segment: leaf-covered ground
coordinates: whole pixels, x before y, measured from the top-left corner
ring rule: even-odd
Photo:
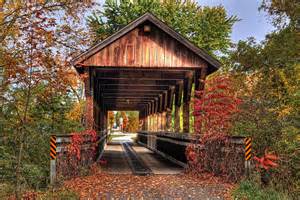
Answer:
[[[124,175],[116,175],[104,173],[99,173],[94,175],[85,177],[76,178],[66,181],[64,185],[66,188],[75,192],[80,196],[80,199],[103,199],[101,198],[110,199],[158,199],[201,199],[230,199],[229,193],[233,186],[231,184],[223,183],[217,178],[212,177],[208,175],[197,178],[187,174],[173,175],[152,175],[146,176]]]

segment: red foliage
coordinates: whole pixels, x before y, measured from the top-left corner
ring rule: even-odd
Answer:
[[[265,155],[260,158],[255,156],[254,155],[254,160],[257,161],[256,165],[257,169],[258,167],[263,168],[266,170],[268,170],[272,168],[275,168],[279,165],[273,161],[275,161],[279,159],[278,156],[275,155],[271,153],[269,153],[266,151],[265,150]]]
[[[99,164],[102,165],[106,165],[107,164],[107,160],[101,159],[100,161],[99,159]]]
[[[71,143],[69,146],[68,150],[71,155],[76,155],[77,159],[80,160],[80,147],[83,142],[83,139],[81,135],[77,134],[72,134]]]
[[[218,76],[205,82],[206,86],[204,91],[195,91],[195,102],[194,106],[195,126],[195,133],[198,134],[200,139],[196,145],[191,145],[187,147],[186,152],[187,159],[191,170],[198,173],[200,172],[209,171],[218,174],[225,174],[228,167],[227,163],[223,163],[220,159],[216,159],[216,155],[222,155],[221,147],[228,145],[228,137],[232,122],[232,117],[239,112],[239,105],[241,104],[241,100],[235,96],[233,88],[233,83],[229,77],[222,76]]]
[[[195,107],[194,111],[195,121],[195,132],[203,134],[207,137],[210,136],[223,136],[228,134],[229,129],[231,125],[231,119],[233,115],[239,111],[238,107],[242,101],[236,97],[232,88],[232,83],[228,77],[219,76],[212,79],[213,80],[206,81],[207,89],[203,91],[195,91]]]
[[[90,138],[90,142],[95,143],[97,140],[97,134],[95,130],[87,130],[77,133],[72,133],[72,136],[70,145],[68,147],[68,152],[72,155],[76,155],[77,160],[80,160],[81,152],[81,146],[84,142],[84,139],[89,136]],[[96,149],[95,147],[97,146],[94,146],[95,150],[94,148],[93,154],[94,154]],[[90,155],[93,156],[95,155]]]
[[[191,146],[189,146],[186,148],[186,152],[187,160],[193,164],[196,164],[197,160],[197,153],[195,152],[195,148]]]

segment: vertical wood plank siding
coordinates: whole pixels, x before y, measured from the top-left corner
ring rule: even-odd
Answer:
[[[181,68],[185,67],[194,68],[200,68],[206,66],[206,62],[194,53],[190,51],[184,46],[174,39],[153,25],[151,27],[151,32],[147,33],[143,33],[143,28],[137,28],[115,41],[95,54],[91,56],[84,61],[84,64],[92,66],[101,66],[118,67],[122,66],[127,67],[165,67],[177,67]]]

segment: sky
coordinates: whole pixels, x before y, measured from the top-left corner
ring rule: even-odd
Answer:
[[[265,12],[261,11],[257,11],[261,3],[261,0],[196,0],[200,6],[216,6],[220,5],[224,6],[229,16],[230,15],[236,15],[241,21],[236,22],[233,28],[232,32],[231,37],[234,42],[238,42],[240,40],[244,40],[251,36],[255,37],[258,42],[264,39],[266,34],[271,32],[274,29],[270,22],[270,19]],[[105,0],[97,0],[102,5]]]
[[[241,40],[245,40],[247,38],[252,36],[256,38],[257,41],[260,41],[264,39],[266,34],[274,30],[273,26],[271,24],[270,19],[265,12],[261,11],[257,11],[261,3],[261,0],[197,0],[199,5],[210,6],[214,6],[223,5],[230,16],[231,15],[236,15],[240,20],[234,25],[231,37],[234,42]]]

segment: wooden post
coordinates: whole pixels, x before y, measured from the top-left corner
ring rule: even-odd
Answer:
[[[175,115],[174,124],[175,132],[178,133],[180,132],[180,115],[179,117],[180,110],[180,106],[176,105],[175,106]]]
[[[169,108],[167,108],[166,115],[166,130],[170,132],[172,131],[172,110]]]
[[[146,115],[144,119],[144,121],[143,124],[144,122],[143,130],[146,131],[148,130],[148,116]]]
[[[157,132],[158,127],[157,126],[157,113],[154,113],[154,132]]]
[[[180,118],[179,113],[180,115],[180,109],[182,98],[183,85],[183,81],[179,81],[177,85],[176,84],[175,99],[175,114],[174,118],[175,116],[174,122],[175,122],[174,124],[175,132],[180,132]]]
[[[151,114],[150,117],[150,131],[153,132],[153,114]]]
[[[103,106],[100,110],[100,131],[104,131],[104,115]]]
[[[152,131],[155,132],[155,114],[153,112],[152,117]]]
[[[195,77],[195,92],[198,91],[204,90],[205,85],[205,81],[207,73],[207,66],[201,68],[200,75],[198,70],[197,72],[196,70]],[[198,116],[195,116],[194,119],[194,125],[195,127],[195,123],[197,120]],[[194,98],[201,98],[201,97],[194,95]],[[195,129],[194,128],[195,132],[200,131]],[[194,110],[196,105],[194,103]]]
[[[148,117],[148,131],[151,131],[151,114],[149,114]]]
[[[162,131],[165,131],[166,129],[166,114],[165,110],[162,114],[161,118],[163,119],[161,121],[162,125]]]
[[[158,117],[157,124],[158,122],[158,131],[161,131],[162,130],[162,126],[161,119],[162,121],[161,114],[162,113],[157,113]]]
[[[166,127],[167,131],[171,131],[172,127],[172,112],[174,96],[175,87],[173,85],[168,92],[167,108],[166,115]]]
[[[104,111],[104,130],[107,131],[108,121],[108,113],[106,109]]]
[[[189,125],[190,115],[189,117],[190,111],[190,101],[191,95],[192,83],[192,79],[193,75],[192,73],[188,73],[184,83],[184,94],[183,98],[184,102],[183,107],[183,132],[188,133],[189,133],[190,126]]]
[[[143,123],[142,130],[145,131],[146,129],[146,119],[147,119],[145,115],[143,119]]]
[[[93,92],[93,77],[92,73],[91,68],[87,68],[85,72],[86,75],[84,80],[85,90],[86,103],[85,110],[85,125],[86,129],[93,129],[94,121],[94,115],[93,117],[94,112],[94,108],[93,103],[94,103]]]
[[[142,125],[141,123],[140,130],[144,131],[146,126],[145,123],[146,120],[145,111],[140,111],[139,114],[140,112],[139,117],[139,124],[141,120]]]
[[[189,116],[190,110],[189,105],[190,107],[190,101],[186,101],[185,103],[184,101],[183,108],[183,132],[185,133],[189,133]]]

